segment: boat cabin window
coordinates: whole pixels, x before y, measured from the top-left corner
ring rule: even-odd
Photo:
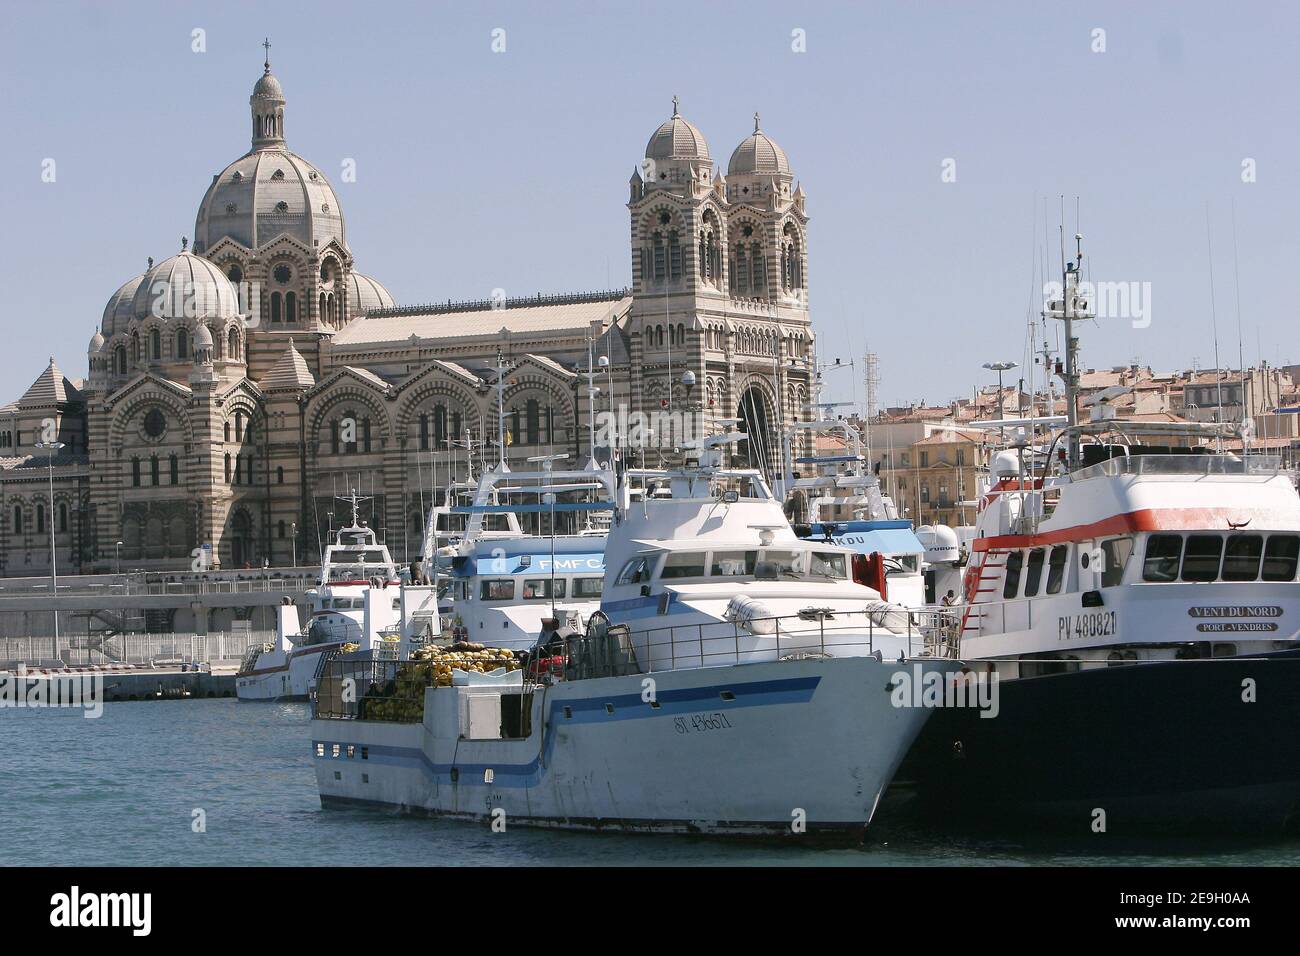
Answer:
[[[663,579],[669,579],[701,577],[705,576],[706,568],[706,552],[669,552],[665,560],[659,576]]]
[[[921,563],[920,556],[913,554],[899,554],[890,556],[885,559],[886,575],[910,574],[917,573]]]
[[[1045,555],[1045,548],[1036,548],[1029,551],[1026,573],[1025,589],[1024,593],[1026,597],[1033,597],[1039,592]]]
[[[1182,548],[1182,539],[1180,535],[1152,534],[1147,538],[1143,571],[1143,580],[1150,582],[1171,582],[1177,579],[1180,564]]]
[[[757,557],[757,551],[717,551],[712,553],[711,572],[712,576],[746,576],[754,574]]]
[[[335,598],[332,603],[333,609],[351,609],[355,607],[364,607],[363,600],[356,600],[349,598]]]
[[[640,555],[629,560],[624,566],[616,580],[616,584],[621,585],[642,583],[649,580],[651,576],[650,563],[650,555]]]
[[[812,552],[809,563],[809,575],[841,579],[846,578],[846,562],[844,554],[836,552]]]
[[[1263,536],[1256,534],[1230,536],[1226,543],[1222,571],[1223,581],[1253,581],[1258,578],[1263,547]]]
[[[481,582],[480,593],[481,600],[490,601],[513,600],[514,596],[514,579],[489,579]]]
[[[762,553],[762,561],[775,566],[777,575],[783,574],[794,575],[798,574],[800,570],[800,552],[790,551],[777,551],[767,550]]]
[[[1300,556],[1300,536],[1291,534],[1264,535],[1260,534],[1241,534],[1225,537],[1214,534],[1192,534],[1185,537],[1175,534],[1151,534],[1147,540],[1142,580],[1149,582],[1166,583],[1175,581],[1202,582],[1221,580],[1226,582],[1273,581],[1294,581]]]
[[[1266,581],[1292,581],[1296,578],[1297,560],[1300,555],[1300,536],[1292,535],[1271,535],[1268,539],[1264,553],[1262,577]]]
[[[554,598],[564,598],[566,589],[565,584],[565,579],[561,578],[553,579],[547,578],[539,579],[525,579],[523,583],[523,600],[531,600],[548,599],[552,597],[551,589],[554,585]]]
[[[1183,581],[1194,582],[1206,582],[1215,580],[1218,576],[1223,548],[1223,538],[1219,535],[1193,534],[1187,537],[1184,552],[1181,577]]]
[[[1101,549],[1103,553],[1102,587],[1118,586],[1121,582],[1129,559],[1133,550],[1133,539],[1128,537],[1110,539],[1102,542]]]
[[[597,577],[589,577],[585,578],[574,578],[573,583],[573,598],[595,598],[601,595],[603,587],[603,578]]]
[[[1053,547],[1048,560],[1048,572],[1046,588],[1046,594],[1056,594],[1061,592],[1065,577],[1065,573],[1068,563],[1069,545],[1062,544]]]
[[[1020,551],[1014,551],[1008,554],[1006,566],[1006,574],[1003,593],[1005,599],[1011,599],[1018,596],[1022,566],[1024,559],[1024,554]]]

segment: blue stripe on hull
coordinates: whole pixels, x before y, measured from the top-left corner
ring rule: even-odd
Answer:
[[[488,769],[493,770],[495,785],[510,788],[532,788],[541,783],[553,752],[558,728],[567,725],[657,718],[698,711],[705,700],[720,711],[810,702],[822,678],[815,676],[665,690],[656,694],[657,708],[646,702],[637,693],[567,700],[550,700],[545,728],[546,741],[543,753],[525,764],[475,763],[435,764],[422,748],[402,747],[335,739],[312,739],[312,752],[316,759],[330,761],[340,759],[331,756],[333,744],[338,744],[344,753],[348,744],[367,747],[369,762],[406,766],[418,765],[438,784],[451,784],[451,770],[480,775]],[[721,700],[720,695],[725,691],[734,694],[735,700]],[[324,746],[326,756],[317,755],[317,746]],[[562,716],[567,706],[573,717]],[[607,712],[607,705],[614,705],[614,714]]]

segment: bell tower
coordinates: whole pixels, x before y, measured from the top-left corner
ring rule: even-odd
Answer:
[[[250,100],[253,126],[252,149],[284,146],[285,141],[283,129],[285,100],[283,91],[277,79],[270,71],[269,60],[269,38],[263,41],[266,55],[264,63],[264,73],[257,82]]]

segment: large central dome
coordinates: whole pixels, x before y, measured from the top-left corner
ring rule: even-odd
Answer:
[[[288,149],[283,136],[284,97],[279,83],[267,65],[250,98],[253,123],[252,149],[215,176],[199,208],[195,228],[195,252],[205,254],[225,236],[252,250],[258,248],[285,233],[313,249],[334,240],[345,246],[344,222],[338,198],[322,171]]]

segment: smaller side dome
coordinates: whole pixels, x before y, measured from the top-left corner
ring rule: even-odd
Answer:
[[[160,318],[173,320],[218,318],[223,319],[239,315],[238,295],[232,283],[215,264],[204,258],[184,251],[155,265],[145,274],[133,297],[132,311],[135,318],[142,319],[152,315]]]
[[[206,324],[200,323],[197,327],[194,333],[194,347],[196,350],[205,348],[210,349],[213,347],[214,343],[213,337],[209,328]]]
[[[106,341],[104,337],[97,328],[89,343],[88,348],[88,355],[96,355],[104,349]]]
[[[755,131],[735,148],[728,164],[728,176],[761,175],[791,176],[791,169],[788,159],[782,148],[761,130],[758,114],[755,114]]]
[[[700,130],[680,115],[678,98],[674,97],[673,113],[669,120],[660,125],[647,143],[645,154],[647,158],[655,160],[667,160],[712,162],[707,142]]]
[[[372,278],[354,271],[349,274],[349,311],[352,316],[364,315],[378,310],[391,309],[395,307],[394,299],[382,284]]]
[[[105,307],[99,328],[107,336],[111,336],[124,329],[133,316],[133,303],[135,295],[144,278],[144,273],[134,277],[121,286],[112,296]]]

